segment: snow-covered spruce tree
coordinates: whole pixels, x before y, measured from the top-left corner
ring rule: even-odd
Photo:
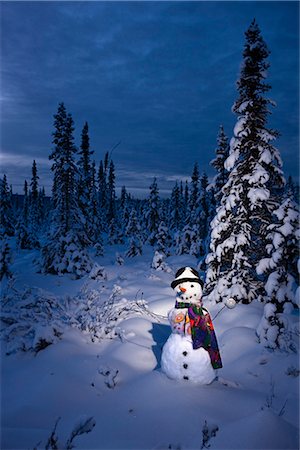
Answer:
[[[42,207],[39,194],[39,188],[38,183],[39,177],[37,173],[37,167],[36,162],[37,161],[33,160],[32,171],[32,176],[30,186],[29,196],[28,221],[28,232],[30,240],[30,248],[40,248],[40,245],[38,237],[42,221]]]
[[[22,218],[23,222],[26,227],[28,226],[29,210],[29,206],[28,191],[28,184],[26,180],[24,182],[24,197],[23,201]]]
[[[101,228],[101,221],[99,216],[98,199],[98,193],[96,181],[96,164],[94,160],[91,165],[91,190],[90,201],[89,212],[90,210],[89,219],[89,237],[93,243],[97,243],[101,234],[102,229]]]
[[[197,163],[195,163],[192,174],[191,179],[191,188],[189,197],[188,208],[188,219],[190,223],[194,223],[199,212],[199,190],[200,192],[199,185],[200,177],[199,168]]]
[[[0,221],[1,227],[4,233],[8,236],[13,236],[15,231],[12,204],[11,193],[8,185],[7,180],[6,174],[4,174],[3,178],[0,182]]]
[[[225,163],[225,168],[230,171],[228,180],[224,187],[220,205],[211,224],[212,229],[211,233],[210,252],[206,260],[208,267],[206,279],[206,294],[212,300],[219,302],[230,297],[248,304],[255,298],[261,298],[264,292],[262,279],[257,276],[255,269],[265,250],[266,228],[272,219],[272,213],[277,207],[284,180],[281,168],[280,152],[271,144],[277,136],[277,132],[266,127],[269,113],[269,107],[274,103],[264,95],[271,88],[265,81],[268,65],[267,59],[269,52],[263,39],[255,19],[245,33],[246,39],[240,78],[237,83],[239,96],[232,108],[238,118],[230,144],[230,154]]]
[[[129,237],[129,246],[128,250],[126,254],[127,257],[132,257],[143,254],[142,253],[142,243],[140,237],[140,227],[138,223],[136,210],[133,208],[131,211],[128,223],[125,234]]]
[[[115,182],[115,173],[114,164],[112,160],[111,159],[109,164],[108,181],[107,185],[108,189],[108,199],[107,220],[109,224],[113,218],[114,220],[116,216],[116,203]]]
[[[189,223],[185,226],[181,232],[176,234],[176,254],[179,255],[186,254],[190,254],[197,257],[199,256],[200,243],[198,231],[198,228],[196,224],[190,225]]]
[[[124,238],[123,231],[117,218],[112,218],[110,221],[108,229],[108,241],[107,241],[109,245],[120,244],[124,244]]]
[[[134,257],[142,254],[142,244],[140,240],[136,237],[133,236],[130,240],[128,250],[125,255],[127,257]]]
[[[1,247],[0,256],[0,280],[1,282],[5,276],[7,279],[12,277],[12,273],[10,268],[12,260],[12,252],[8,242],[7,236],[5,233],[3,228],[1,226],[0,231],[0,249]]]
[[[184,203],[185,208],[183,207],[184,225],[180,232],[175,233],[176,245],[176,253],[179,254],[185,254],[183,253],[191,254],[197,257],[204,253],[201,250],[202,246],[200,234],[200,217],[201,213],[200,194],[200,175],[198,165],[199,164],[195,163],[191,178],[190,191],[188,188],[188,184],[186,183],[183,203]]]
[[[125,236],[130,214],[131,208],[131,202],[130,197],[126,190],[125,186],[123,186],[121,190],[120,204],[118,210],[118,220],[121,225],[123,236]]]
[[[76,186],[77,169],[74,158],[76,153],[76,149],[74,142],[73,133],[74,129],[72,116],[66,112],[65,105],[61,103],[55,116],[53,139],[54,149],[49,158],[53,160],[52,169],[54,173],[53,204],[52,219],[48,239],[42,249],[42,264],[43,270],[47,273],[59,274],[70,273],[78,278],[91,270],[91,262],[85,248],[89,241],[82,225],[80,209],[78,205]]]
[[[159,225],[156,237],[157,240],[155,246],[155,250],[168,256],[170,255],[170,248],[172,244],[172,239],[170,235],[169,230],[164,221],[161,221]]]
[[[199,213],[197,218],[198,226],[198,232],[200,244],[199,253],[202,258],[207,252],[207,237],[209,228],[210,206],[211,208],[210,201],[210,197],[208,191],[208,178],[206,173],[204,172],[201,177],[200,180],[199,205]]]
[[[190,195],[188,183],[186,180],[185,185],[183,197],[184,199],[183,207],[184,205],[184,216],[185,222],[187,217],[189,208],[189,201]],[[182,188],[182,183],[181,186]]]
[[[226,183],[228,179],[228,172],[225,168],[225,162],[229,155],[229,143],[222,124],[220,127],[217,139],[217,147],[215,151],[216,157],[211,161],[211,165],[217,172],[213,180],[212,184],[211,184],[214,190],[215,195],[216,205],[219,206],[222,196],[222,188]]]
[[[107,218],[106,216],[108,200],[107,195],[107,173],[104,169],[103,161],[101,160],[99,165],[98,176],[98,198],[99,212],[100,226],[103,231],[106,227],[107,223]]]
[[[289,174],[285,188],[285,194],[284,194],[286,198],[290,198],[298,204],[299,204],[299,185],[297,186],[294,182],[291,176]]]
[[[154,245],[156,241],[156,236],[158,228],[160,221],[160,204],[159,191],[157,183],[156,178],[154,178],[153,182],[150,186],[150,192],[148,202],[148,207],[145,212],[145,220],[147,228],[148,238],[148,242],[152,245]]]
[[[79,159],[77,164],[78,168],[78,185],[77,187],[78,203],[84,222],[86,232],[90,237],[92,233],[92,174],[91,156],[94,152],[90,150],[89,133],[88,123],[86,121],[82,129],[81,138],[81,143],[79,153],[78,151]]]
[[[31,246],[31,242],[30,235],[28,229],[29,206],[28,193],[28,184],[26,179],[24,183],[24,188],[23,207],[18,219],[16,227],[16,236],[17,246],[21,249],[29,249],[34,248]]]
[[[92,179],[91,202],[91,239],[94,244],[95,251],[95,256],[104,256],[104,244],[102,234],[102,228],[101,211],[99,207],[99,195],[97,187],[96,178],[96,164],[94,160],[91,167],[92,171]]]
[[[294,307],[299,307],[299,298],[296,298],[296,293],[299,283],[297,267],[299,255],[299,242],[300,238],[299,221],[299,212],[296,203],[290,198],[285,200],[274,212],[275,221],[267,227],[267,244],[266,248],[268,257],[261,259],[257,267],[257,271],[258,275],[265,274],[268,276],[265,286],[266,296],[267,301],[265,305],[263,317],[257,330],[260,341],[267,347],[294,351],[298,336],[293,333],[292,327],[289,321],[289,314]]]
[[[182,192],[179,187],[177,182],[176,182],[174,187],[172,190],[169,207],[169,226],[170,230],[175,231],[175,232],[181,229],[184,222],[184,218],[183,201]]]

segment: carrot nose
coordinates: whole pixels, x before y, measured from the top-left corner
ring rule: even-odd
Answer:
[[[179,286],[180,291],[184,293],[185,291],[186,293],[186,288],[180,287]]]

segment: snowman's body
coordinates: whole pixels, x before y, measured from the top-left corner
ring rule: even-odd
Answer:
[[[169,378],[179,380],[187,380],[201,384],[209,384],[216,378],[216,373],[211,364],[210,356],[204,348],[200,348],[195,351],[193,348],[187,309],[180,310],[173,308],[169,313],[169,319],[172,330],[172,332],[163,348],[161,362],[161,366],[162,370]]]
[[[191,329],[188,308],[172,308],[168,314],[168,318],[171,326],[172,332],[162,350],[161,366],[162,370],[169,378],[177,380],[186,380],[200,384],[210,384],[216,377],[216,372],[212,366],[209,353],[202,347],[194,349],[191,334]],[[200,301],[202,294],[202,289],[199,283],[188,281],[183,277],[182,281],[173,288],[177,294],[177,299],[182,302],[187,302],[191,304],[200,305]],[[209,313],[204,309],[202,310],[205,315]]]

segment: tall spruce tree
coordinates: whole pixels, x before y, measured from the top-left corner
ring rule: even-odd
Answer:
[[[148,207],[145,214],[146,222],[147,225],[148,241],[151,245],[154,245],[156,241],[156,236],[158,228],[160,221],[160,204],[159,191],[157,183],[156,178],[154,178],[153,182],[150,186],[150,192],[148,200]]]
[[[184,214],[186,220],[188,213],[190,193],[189,190],[188,182],[186,180],[185,184],[184,193]]]
[[[88,235],[91,235],[93,226],[92,221],[92,177],[91,156],[94,152],[90,150],[89,133],[88,122],[85,122],[81,135],[81,142],[79,154],[78,166],[79,178],[77,192],[78,190],[78,203],[83,217],[85,222],[85,228]]]
[[[195,163],[194,166],[191,178],[191,187],[189,199],[189,211],[188,215],[189,215],[188,219],[191,221],[190,225],[194,222],[195,222],[197,214],[199,211],[199,186],[200,176],[198,164],[199,163]]]
[[[199,240],[200,246],[199,251],[199,255],[203,257],[207,252],[207,240],[209,227],[210,207],[210,200],[208,192],[208,175],[204,172],[201,177],[200,180],[199,206],[198,225]]]
[[[238,117],[230,147],[230,154],[225,163],[225,167],[230,171],[228,180],[224,187],[220,205],[212,222],[210,253],[206,260],[208,267],[206,281],[206,292],[212,300],[219,301],[232,297],[247,304],[255,298],[261,298],[264,294],[264,281],[257,276],[255,269],[265,249],[267,226],[272,220],[272,213],[278,205],[284,180],[281,168],[281,160],[278,152],[272,143],[279,133],[267,127],[267,120],[270,113],[270,107],[274,103],[265,95],[271,87],[265,82],[269,65],[267,59],[269,52],[255,19],[245,34],[246,40],[243,53],[243,62],[237,86],[239,95],[232,109]]]
[[[99,239],[101,232],[101,224],[99,216],[98,201],[98,193],[96,181],[96,164],[94,160],[91,165],[91,193],[89,211],[90,209],[90,238],[92,242],[96,243]]]
[[[116,216],[116,203],[115,182],[115,171],[114,164],[112,160],[111,159],[109,164],[108,181],[107,185],[108,189],[108,203],[107,218],[109,224]]]
[[[23,207],[20,215],[18,219],[16,230],[17,246],[22,249],[31,248],[28,229],[29,217],[29,212],[28,189],[28,184],[26,180],[25,180],[24,184],[24,188]]]
[[[99,215],[101,231],[105,229],[107,225],[107,213],[108,199],[107,176],[107,169],[104,169],[104,165],[102,160],[101,160],[99,165],[98,176],[98,197]]]
[[[24,182],[24,196],[23,203],[22,216],[23,222],[26,227],[28,226],[29,204],[28,206],[28,184],[26,180]]]
[[[53,202],[52,221],[48,238],[48,242],[44,246],[42,250],[42,265],[45,272],[61,274],[66,273],[70,273],[77,277],[81,277],[91,269],[91,263],[85,248],[86,245],[89,241],[85,233],[82,225],[80,209],[78,205],[77,186],[76,179],[78,174],[75,162],[76,149],[73,136],[74,128],[74,123],[71,115],[67,114],[65,106],[62,102],[58,108],[57,114],[54,117],[54,124],[55,130],[53,134],[53,140],[54,148],[49,158],[53,161],[52,168],[54,175]]]
[[[125,233],[130,239],[129,242],[129,247],[127,253],[126,251],[126,256],[129,257],[134,257],[142,254],[142,244],[140,236],[140,227],[138,223],[136,210],[133,208],[131,211],[127,227]]]
[[[0,224],[1,232],[9,236],[13,236],[15,231],[12,204],[12,198],[10,190],[8,184],[6,174],[4,174],[3,178],[0,182]]]
[[[32,176],[30,185],[29,200],[28,225],[29,240],[30,248],[40,248],[40,245],[38,237],[42,221],[42,206],[40,201],[39,192],[39,187],[38,183],[39,177],[37,171],[37,167],[36,162],[37,161],[33,160],[32,171]]]
[[[217,147],[215,151],[216,157],[211,162],[212,167],[217,171],[217,173],[213,180],[212,185],[214,190],[216,205],[219,206],[222,195],[222,189],[228,179],[228,172],[225,168],[225,162],[229,155],[229,143],[222,124],[220,127],[217,139]]]
[[[181,227],[183,222],[183,209],[181,193],[177,181],[176,182],[174,187],[172,190],[170,202],[169,207],[169,228],[174,231],[178,231]]]

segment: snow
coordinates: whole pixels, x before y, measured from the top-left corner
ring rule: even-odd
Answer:
[[[251,106],[253,105],[253,101],[252,100],[249,100],[242,102],[240,106],[237,109],[237,113],[241,113],[245,112],[245,110],[249,107],[247,106]]]
[[[259,161],[261,164],[261,162],[266,164],[270,164],[272,161],[272,155],[269,149],[265,148],[261,146],[258,146],[259,151],[260,151]]]
[[[248,118],[247,120],[247,116],[241,116],[237,121],[233,131],[235,137],[239,137],[238,138],[246,136],[249,134],[250,134],[250,129],[247,127],[244,126],[246,125]]]
[[[98,338],[92,342],[93,332],[63,323],[62,334],[50,345],[36,353],[31,350],[7,355],[5,341],[1,347],[2,357],[2,449],[44,449],[59,417],[55,434],[63,445],[76,433],[73,443],[79,449],[179,449],[184,450],[200,449],[204,439],[209,439],[210,449],[296,449],[298,445],[299,417],[298,354],[272,351],[259,344],[256,331],[263,315],[264,305],[254,301],[248,305],[238,304],[232,309],[226,308],[214,319],[223,305],[208,304],[218,340],[224,367],[218,371],[218,379],[205,386],[184,380],[178,381],[168,378],[161,370],[161,358],[162,348],[172,332],[166,314],[174,306],[175,298],[170,284],[177,269],[184,266],[197,266],[197,259],[190,255],[168,256],[165,261],[172,272],[152,269],[153,249],[145,247],[143,254],[132,258],[125,258],[126,247],[118,245],[105,249],[105,257],[96,257],[95,261],[105,271],[106,277],[84,277],[76,280],[67,274],[59,276],[36,273],[35,261],[38,251],[18,250],[12,269],[16,276],[15,290],[22,292],[31,287],[33,295],[26,300],[51,298],[54,305],[63,305],[62,298],[68,298],[69,313],[74,313],[81,301],[80,313],[91,322],[97,312],[102,311],[105,303],[112,306],[108,311],[121,313],[115,325],[116,335],[105,337],[101,334],[102,321],[98,323]],[[38,324],[31,323],[47,339],[49,332],[46,324],[43,332]],[[115,264],[115,252],[123,256],[124,264]],[[55,319],[59,320],[60,309],[56,309]],[[136,309],[128,310],[132,305],[139,305]],[[41,304],[39,315],[45,311]]]
[[[239,150],[238,148],[233,150],[233,147],[232,148],[231,146],[232,150],[230,154],[226,160],[224,164],[225,169],[228,171],[232,169],[239,157]],[[236,140],[232,141],[234,140],[232,139],[230,144],[233,146],[233,145],[236,145]]]
[[[249,417],[239,419],[235,422],[228,425],[216,435],[212,448],[225,450],[230,449],[249,450],[251,444],[251,450],[286,449],[296,449],[298,444],[297,428],[291,425],[281,418],[276,414],[268,409],[257,412]]]
[[[251,175],[247,175],[242,178],[245,180],[249,180],[249,184],[252,185],[259,183],[265,184],[269,179],[269,174],[261,165],[257,163],[255,166],[254,170],[252,171]]]
[[[262,188],[250,188],[248,192],[247,196],[252,204],[255,205],[261,202],[268,200],[270,196],[270,194],[269,190]]]

